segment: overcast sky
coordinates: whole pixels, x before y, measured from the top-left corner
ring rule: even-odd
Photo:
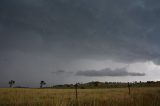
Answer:
[[[135,81],[160,80],[160,4],[160,0],[0,0],[0,86],[4,87],[8,86],[8,81],[12,79],[16,81],[16,86],[29,86],[38,87],[41,80],[45,80],[48,86],[58,84],[81,82],[98,81]]]

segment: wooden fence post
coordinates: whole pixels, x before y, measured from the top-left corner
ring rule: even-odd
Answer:
[[[78,106],[78,94],[77,90],[78,88],[78,84],[76,82],[75,87],[76,99],[76,106]]]
[[[129,96],[131,92],[130,91],[130,83],[128,81],[128,84]]]

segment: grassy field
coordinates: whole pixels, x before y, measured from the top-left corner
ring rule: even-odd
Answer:
[[[78,106],[127,106],[160,106],[160,88],[156,87],[154,88],[131,88],[131,95],[128,95],[128,90],[127,88],[97,89],[78,89],[78,105],[75,98],[75,90],[73,89],[36,89],[8,88],[1,88],[0,91],[0,106]]]

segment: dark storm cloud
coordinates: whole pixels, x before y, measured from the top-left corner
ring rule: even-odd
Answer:
[[[160,1],[138,0],[123,0],[119,1],[107,0],[99,0],[101,1],[93,0],[51,0],[9,0],[1,0],[0,7],[0,35],[1,33],[0,39],[1,51],[5,50],[9,50],[32,51],[44,51],[49,52],[56,51],[55,53],[64,55],[68,55],[75,58],[79,57],[98,58],[109,58],[120,61],[129,61],[133,62],[137,61],[156,60],[156,63],[158,63],[157,57],[160,57],[160,52],[158,48],[160,44],[159,41],[160,37],[158,36],[159,32],[160,22],[159,20],[160,16]]]
[[[159,34],[160,22],[160,1],[156,0],[98,0],[100,1],[94,0],[0,0],[0,69],[0,73],[4,78],[0,77],[3,79],[12,77],[19,78],[16,76],[27,77],[31,75],[34,80],[34,74],[35,72],[39,79],[43,76],[47,76],[47,71],[50,75],[50,71],[68,67],[72,67],[65,65],[73,60],[83,59],[112,60],[118,62],[122,62],[129,63],[147,61],[152,61],[157,64],[160,64],[160,38]],[[28,75],[24,75],[27,71]]]
[[[113,70],[109,68],[105,68],[107,69],[97,70],[88,70],[78,71],[76,74],[76,75],[81,76],[95,77],[108,76],[116,77],[127,76],[145,76],[145,73],[131,72],[129,72],[125,69],[127,68],[122,68]]]

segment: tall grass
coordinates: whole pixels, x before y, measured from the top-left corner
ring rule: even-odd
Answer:
[[[160,88],[132,88],[131,91],[131,95],[128,95],[128,89],[126,88],[116,88],[114,89],[78,89],[78,106],[160,106]],[[76,102],[75,98],[76,98],[74,89],[26,89],[6,88],[4,89],[0,89],[0,106],[77,106]]]

